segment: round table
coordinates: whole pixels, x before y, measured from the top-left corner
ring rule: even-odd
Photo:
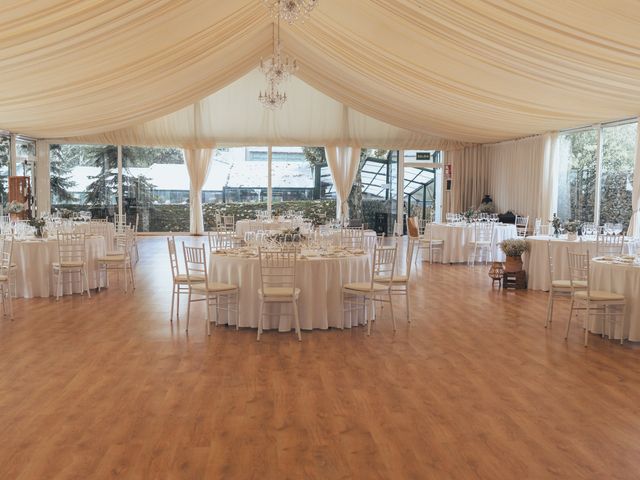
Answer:
[[[473,240],[474,232],[474,224],[443,224],[435,223],[432,225],[433,239],[439,239],[444,241],[442,252],[442,263],[460,263],[467,262],[469,254],[469,242]],[[494,229],[491,249],[493,261],[504,261],[506,258],[498,244],[504,240],[518,237],[517,230],[514,224],[504,224],[496,223]]]
[[[528,276],[528,289],[549,291],[549,277],[547,244],[550,240],[551,253],[554,267],[554,279],[569,279],[569,272],[567,254],[567,248],[574,252],[585,253],[589,252],[592,257],[596,252],[595,237],[580,237],[576,240],[568,240],[566,235],[559,237],[541,235],[525,237],[530,246],[530,252],[523,254],[523,264]],[[625,242],[625,253],[632,253],[636,247],[635,241],[631,239]]]
[[[344,257],[318,257],[299,259],[296,265],[296,283],[301,292],[298,305],[301,328],[306,330],[315,329],[324,329],[341,326],[343,316],[342,285],[349,282],[361,282],[370,280],[370,257],[366,255],[351,255]],[[209,272],[210,280],[235,284],[239,286],[240,292],[239,326],[257,328],[260,302],[257,293],[260,286],[260,274],[259,259],[255,257],[248,258],[221,254],[212,254],[209,260]],[[293,325],[293,318],[289,315],[283,316],[265,316],[265,328],[276,328],[280,331],[289,331]],[[348,328],[365,322],[360,312],[344,315],[344,326]],[[291,313],[291,306],[269,305],[270,308],[282,308],[284,313]],[[228,323],[224,314],[219,317],[219,323]],[[235,324],[233,315],[229,323]]]
[[[629,263],[619,263],[593,259],[591,263],[591,288],[595,290],[605,290],[624,295],[626,304],[623,331],[618,323],[613,337],[619,339],[622,334],[631,341],[640,341],[640,265]],[[602,323],[599,318],[593,317],[590,321],[590,331],[601,334]]]
[[[33,238],[24,240],[15,240],[13,246],[13,257],[12,262],[17,266],[16,277],[16,292],[18,297],[30,298],[55,296],[55,286],[51,264],[58,261],[58,248],[57,239],[39,239]],[[96,258],[105,255],[105,241],[103,236],[86,236],[86,251],[87,273],[90,290],[98,287],[98,270],[96,264]],[[80,293],[82,284],[74,279],[72,293],[69,281],[64,282],[63,290],[64,294]]]

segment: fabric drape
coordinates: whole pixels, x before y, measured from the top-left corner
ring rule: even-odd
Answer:
[[[190,182],[190,233],[199,235],[204,233],[204,227],[202,207],[202,188],[209,174],[210,168],[212,163],[213,149],[184,149],[183,152],[186,166],[189,174]]]
[[[489,166],[489,188],[498,211],[505,211],[510,210],[517,214],[530,217],[531,223],[536,218],[546,221],[551,218],[556,201],[556,166],[558,161],[557,148],[557,134],[546,134],[518,140],[483,146],[484,154]]]
[[[481,145],[475,145],[461,150],[445,152],[445,162],[451,165],[452,173],[452,190],[445,193],[443,204],[443,213],[450,212],[459,213],[471,207],[478,207],[484,195],[488,193],[489,166]]]
[[[337,219],[344,219],[348,218],[348,198],[356,176],[360,159],[360,146],[326,146],[325,150],[327,161],[329,166],[337,195],[336,210]]]
[[[640,237],[640,117],[638,117],[638,122],[635,157],[632,199],[632,215],[630,220],[628,232],[634,237]]]
[[[495,2],[423,0],[353,0],[320,2],[304,24],[282,25],[282,49],[299,61],[298,79],[356,112],[416,134],[466,143],[491,143],[633,115],[640,111],[640,14],[635,1],[585,2],[548,0]],[[261,58],[270,54],[272,19],[262,3],[254,0],[215,1],[121,0],[106,2],[42,0],[35,2],[0,2],[0,128],[38,138],[66,138],[131,128],[178,111],[234,83],[257,66]],[[289,104],[306,104],[307,98],[297,98],[285,83]],[[280,131],[269,132],[282,139],[297,135]],[[242,95],[255,100],[257,93],[253,88]],[[228,103],[223,113],[236,109],[235,103]],[[247,129],[246,138],[258,136]],[[309,108],[303,115],[313,116]]]
[[[45,141],[36,141],[36,190],[35,194],[37,211],[37,216],[50,213],[51,209],[50,161],[49,148],[49,143]]]

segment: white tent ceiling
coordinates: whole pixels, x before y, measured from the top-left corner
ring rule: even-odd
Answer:
[[[633,115],[640,111],[640,12],[635,1],[555,0],[522,1],[462,0],[322,0],[305,23],[282,27],[283,46],[301,63],[298,78],[352,112],[359,112],[438,144],[484,143]],[[41,0],[32,2],[10,1],[0,3],[0,127],[40,138],[62,138],[125,130],[178,111],[245,77],[270,50],[271,20],[260,0],[213,1],[140,0],[68,1]],[[235,143],[243,134],[248,140],[274,134],[279,139],[299,139],[300,132],[277,131],[275,122],[265,128],[263,122],[253,119],[247,123],[259,131],[214,130],[215,138],[203,138],[201,132],[189,132],[199,142]],[[211,112],[213,123],[230,114],[227,110]],[[243,93],[253,101],[257,91]]]

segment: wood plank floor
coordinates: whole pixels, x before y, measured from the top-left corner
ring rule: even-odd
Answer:
[[[525,479],[637,479],[640,475],[640,348],[591,336],[589,349],[583,348],[580,328],[575,321],[568,342],[563,339],[568,304],[560,301],[552,329],[543,329],[547,294],[524,291],[504,293],[491,287],[487,266],[420,265],[412,283],[413,324],[402,323],[395,335],[385,313],[368,338],[365,328],[304,332],[301,344],[289,333],[266,332],[262,342],[256,343],[255,330],[218,327],[207,338],[202,321],[195,321],[187,337],[183,324],[169,323],[170,277],[164,236],[141,239],[142,258],[137,269],[137,291],[127,296],[116,285],[89,298],[79,296],[15,301],[16,320],[0,319],[0,479],[174,478],[179,479]],[[404,316],[403,300],[398,298],[396,313]],[[201,320],[203,309],[199,304],[192,314]],[[187,238],[192,244],[204,240]]]

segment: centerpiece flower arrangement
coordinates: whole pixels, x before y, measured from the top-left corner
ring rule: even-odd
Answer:
[[[554,236],[558,236],[559,235],[559,231],[561,227],[561,221],[559,217],[558,218],[556,214],[554,214],[551,223],[553,227],[554,231]]]
[[[506,272],[516,272],[522,270],[522,260],[521,255],[530,250],[530,245],[525,239],[508,239],[501,242],[500,245],[501,250],[506,254],[506,260],[504,270]]]
[[[298,235],[301,242],[307,238],[304,235],[300,233],[300,227],[290,229],[286,229],[276,234],[268,236],[270,240],[283,243],[288,240],[291,241],[294,235]]]
[[[474,207],[470,207],[468,210],[463,213],[463,215],[468,223],[469,222],[470,222],[472,218],[474,218],[476,214],[476,211]]]
[[[579,221],[575,220],[569,220],[571,221],[567,221],[564,225],[565,230],[568,232],[568,239],[571,240],[576,240],[578,231],[581,227],[582,224]]]
[[[43,231],[44,227],[46,224],[45,219],[41,218],[31,218],[28,222],[30,226],[34,227],[35,229],[35,236],[39,238],[43,237]]]

